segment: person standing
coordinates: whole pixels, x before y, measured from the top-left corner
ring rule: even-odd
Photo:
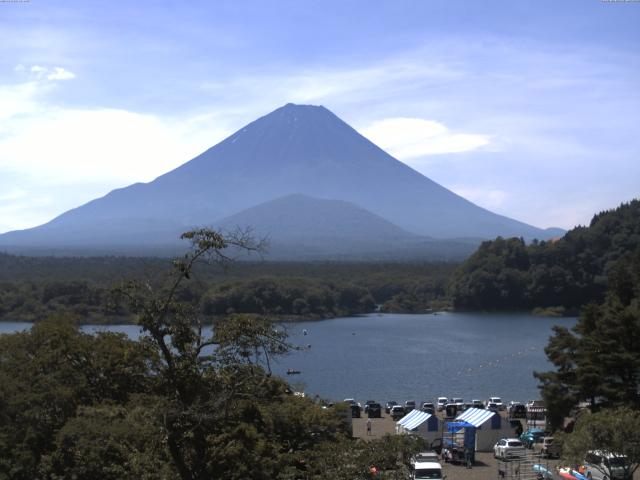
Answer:
[[[370,418],[368,418],[366,424],[367,434],[368,436],[371,435],[372,423]]]
[[[466,468],[471,469],[472,467],[471,451],[470,447],[466,446],[465,447],[464,452]]]

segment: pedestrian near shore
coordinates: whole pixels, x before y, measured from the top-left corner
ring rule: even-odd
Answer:
[[[366,425],[367,435],[371,435],[372,423],[370,418],[368,419],[367,420]]]

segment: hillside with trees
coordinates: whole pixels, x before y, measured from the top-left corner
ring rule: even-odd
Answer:
[[[535,241],[527,245],[522,239],[514,238],[507,239],[501,238],[483,244],[455,273],[450,288],[451,301],[456,309],[475,310],[518,310],[557,307],[557,311],[577,312],[581,306],[591,302],[603,302],[607,288],[607,280],[620,258],[633,251],[640,243],[640,200],[634,200],[613,210],[600,213],[594,216],[589,226],[574,228],[563,237],[554,241]]]

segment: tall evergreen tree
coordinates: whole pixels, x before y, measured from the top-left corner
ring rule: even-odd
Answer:
[[[624,256],[612,270],[609,292],[603,305],[590,305],[584,309],[578,322],[572,330],[557,327],[545,350],[549,359],[555,367],[555,371],[534,374],[541,382],[541,391],[550,411],[550,421],[554,427],[559,427],[562,420],[579,401],[589,401],[593,410],[605,407],[619,407],[624,406],[634,409],[640,409],[640,247],[634,253]]]

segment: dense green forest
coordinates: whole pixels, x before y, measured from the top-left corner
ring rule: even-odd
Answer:
[[[450,297],[455,309],[482,310],[516,310],[554,307],[557,312],[577,312],[581,306],[591,302],[603,302],[607,288],[607,278],[619,259],[634,250],[640,243],[640,199],[620,205],[617,209],[596,214],[588,227],[576,227],[556,241],[526,243],[521,239],[514,238],[508,239],[498,238],[494,241],[484,242],[474,254],[455,271],[450,290]]]
[[[272,316],[287,320],[324,318],[370,312],[377,308],[389,312],[418,312],[446,305],[446,286],[456,265],[448,263],[356,263],[236,262],[232,268],[223,269],[203,264],[193,275],[193,282],[181,288],[182,299],[196,305],[202,314],[216,316],[231,313],[253,313]],[[152,286],[161,284],[167,275],[167,259],[119,257],[28,257],[0,254],[0,320],[34,321],[62,313],[84,323],[119,323],[132,321],[131,311],[114,297],[114,290],[131,280],[148,281]]]

